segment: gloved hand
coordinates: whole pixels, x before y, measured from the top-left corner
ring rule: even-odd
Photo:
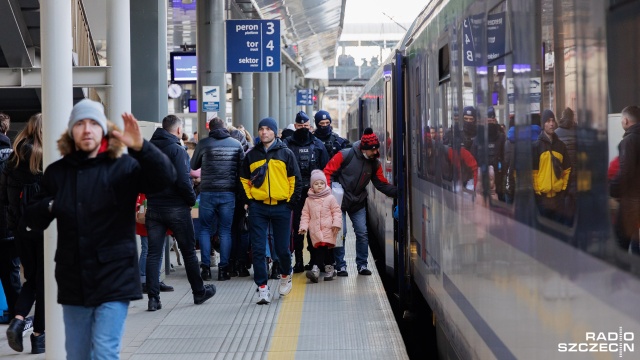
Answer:
[[[399,217],[399,213],[398,206],[395,206],[393,212],[393,218],[397,220],[398,220]]]

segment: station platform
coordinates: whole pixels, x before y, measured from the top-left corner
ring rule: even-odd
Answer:
[[[278,280],[269,280],[273,297],[270,305],[257,305],[257,292],[252,276],[243,278],[235,277],[228,281],[211,281],[217,288],[216,296],[201,305],[195,305],[183,266],[178,266],[164,281],[175,288],[174,292],[161,293],[162,310],[147,312],[147,299],[131,302],[122,345],[121,359],[140,360],[286,359],[347,359],[351,360],[394,359],[408,359],[408,355],[371,255],[368,260],[373,274],[369,276],[358,275],[355,265],[355,238],[349,221],[346,254],[349,277],[337,277],[332,281],[311,284],[304,273],[294,274],[292,293],[283,297],[278,294]],[[24,338],[25,352],[19,354],[8,347],[5,334],[7,325],[0,325],[0,359],[45,359],[45,355],[31,355],[28,333]],[[176,266],[175,253],[171,251],[172,263]],[[212,268],[213,278],[217,279],[217,270]]]

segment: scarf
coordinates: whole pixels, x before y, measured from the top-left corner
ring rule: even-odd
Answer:
[[[308,197],[313,199],[322,198],[326,197],[331,194],[331,190],[329,187],[325,186],[325,189],[318,193],[313,192],[313,188],[310,188],[308,191]]]

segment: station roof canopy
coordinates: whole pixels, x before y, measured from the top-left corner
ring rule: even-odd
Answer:
[[[233,0],[234,4],[240,8],[248,19],[282,19],[282,38],[285,49],[294,59],[301,60],[301,65],[307,74],[323,70],[335,64],[337,44],[340,38],[344,24],[344,15],[346,0]]]

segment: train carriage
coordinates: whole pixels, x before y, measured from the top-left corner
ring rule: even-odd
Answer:
[[[625,54],[638,54],[640,1],[507,0],[503,1],[442,0],[428,2],[394,52],[385,60],[346,115],[350,140],[357,140],[364,127],[372,127],[382,142],[380,158],[387,179],[400,187],[398,220],[392,220],[393,201],[370,188],[368,208],[369,230],[378,258],[406,309],[411,310],[413,296],[424,297],[433,311],[442,356],[456,358],[545,358],[634,357],[636,336],[640,334],[640,312],[636,311],[639,288],[640,257],[619,246],[611,219],[611,199],[608,193],[607,169],[621,137],[618,112],[626,105],[639,104],[638,72]],[[544,212],[534,191],[535,153],[533,127],[545,109],[553,110],[557,120],[566,107],[575,113],[575,159],[571,165],[573,187],[564,193],[562,210],[552,216]],[[487,114],[495,111],[498,126],[503,124],[512,162],[494,161],[490,150],[495,128]],[[586,343],[605,343],[598,352],[583,351]],[[475,123],[467,124],[469,107],[473,107]],[[596,340],[590,337],[594,334],[621,334]],[[625,30],[637,36],[623,36]]]

